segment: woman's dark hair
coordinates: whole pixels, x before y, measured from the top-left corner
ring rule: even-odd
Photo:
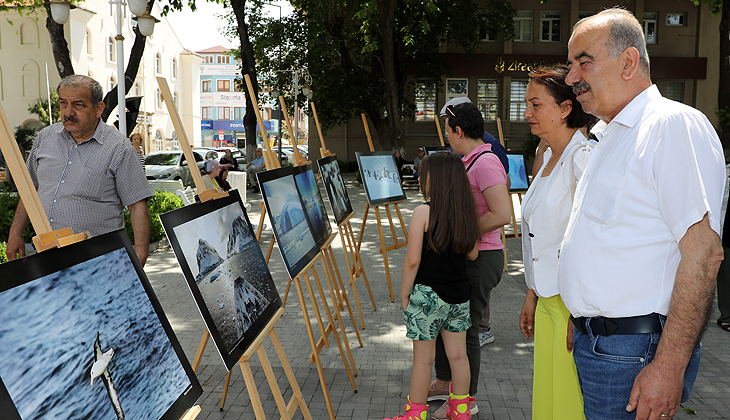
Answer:
[[[458,254],[465,254],[471,251],[480,237],[477,211],[470,185],[463,162],[455,153],[435,153],[424,158],[419,167],[419,174],[421,190],[426,200],[430,202],[429,225],[423,239],[430,249],[436,252],[441,252],[450,247],[452,252]]]
[[[448,106],[446,109],[446,114],[449,125],[454,132],[457,126],[461,128],[461,129],[468,138],[482,140],[484,133],[484,120],[480,111],[472,102],[466,102],[453,106]]]
[[[548,67],[540,67],[536,68],[529,73],[530,82],[534,82],[545,86],[558,105],[562,104],[566,100],[570,100],[572,104],[572,108],[570,113],[566,118],[566,123],[569,128],[581,128],[590,124],[593,120],[592,116],[584,112],[581,105],[571,87],[566,84],[565,79],[569,71],[568,67],[563,65],[556,65]]]

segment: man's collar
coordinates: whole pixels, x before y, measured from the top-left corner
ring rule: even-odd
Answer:
[[[98,144],[103,144],[103,140],[102,140],[104,128],[103,125],[106,125],[98,118],[96,128],[92,135],[88,139],[76,144],[81,144],[86,142],[90,140],[95,140]],[[73,141],[76,142],[72,134],[67,130],[65,128],[62,123],[58,123],[53,125],[56,126],[54,131],[58,134],[63,134]]]
[[[638,95],[627,105],[623,108],[609,124],[615,122],[631,128],[641,119],[645,107],[651,102],[662,97],[656,85],[653,84]]]

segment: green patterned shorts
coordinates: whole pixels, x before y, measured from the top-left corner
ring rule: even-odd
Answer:
[[[407,337],[414,340],[427,341],[436,339],[440,330],[457,333],[466,331],[471,325],[469,301],[459,304],[450,304],[442,300],[431,287],[420,284],[414,284],[409,299],[409,303],[404,313],[404,318],[407,329]]]

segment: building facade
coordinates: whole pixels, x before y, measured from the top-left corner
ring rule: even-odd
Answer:
[[[712,16],[707,5],[695,6],[688,0],[634,0],[630,2],[612,2],[592,0],[552,0],[543,3],[537,0],[513,0],[512,5],[516,11],[514,41],[505,41],[502,35],[492,39],[485,35],[475,53],[467,54],[458,46],[446,45],[439,50],[451,70],[442,76],[440,90],[434,80],[413,80],[415,88],[412,93],[416,106],[414,120],[406,119],[404,127],[406,142],[405,155],[411,160],[415,155],[415,148],[423,146],[435,146],[440,144],[434,117],[447,101],[455,97],[467,97],[479,107],[485,119],[485,130],[498,137],[497,119],[501,122],[502,133],[507,149],[514,153],[522,153],[530,128],[522,116],[525,108],[524,96],[530,69],[543,64],[565,63],[567,59],[567,45],[573,25],[580,19],[591,15],[605,8],[620,5],[631,11],[643,25],[651,61],[652,79],[664,96],[697,108],[718,128],[718,120],[715,112],[719,79],[719,16]],[[327,147],[344,160],[355,160],[354,152],[369,150],[360,118],[353,118],[346,124],[330,131],[327,135]]]
[[[144,133],[146,152],[179,148],[179,135],[175,130],[161,94],[156,77],[165,78],[176,103],[189,142],[200,145],[200,96],[198,86],[201,57],[183,47],[166,19],[162,18],[155,26],[153,34],[146,39],[145,51],[134,84],[126,97],[142,96],[140,111],[134,131]],[[54,64],[49,35],[44,26],[46,18],[45,9],[39,9],[34,15],[21,16],[13,9],[0,14],[0,101],[12,127],[18,126],[39,128],[43,127],[36,116],[27,111],[29,104],[40,98],[47,98],[48,91],[55,89],[60,79]],[[111,15],[108,0],[86,0],[81,7],[71,10],[69,21],[63,26],[75,73],[87,75],[96,79],[107,92],[117,84],[117,58],[115,38],[117,34],[115,15]],[[125,66],[134,41],[133,27],[136,23],[127,9],[122,25],[124,44]],[[160,18],[161,10],[156,2],[151,14]],[[117,120],[117,112],[113,111],[106,123],[110,124]]]

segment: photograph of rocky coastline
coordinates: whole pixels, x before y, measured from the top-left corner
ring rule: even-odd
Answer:
[[[247,216],[238,198],[232,202],[230,198],[187,206],[162,216],[168,236],[195,300],[218,349],[228,369],[234,366],[247,347],[281,303],[278,293]],[[197,207],[216,206],[221,204],[221,200],[228,200],[229,204],[200,215]],[[169,230],[167,226],[173,224],[168,215],[180,221],[182,212],[188,212],[190,217],[183,223],[177,223]]]

